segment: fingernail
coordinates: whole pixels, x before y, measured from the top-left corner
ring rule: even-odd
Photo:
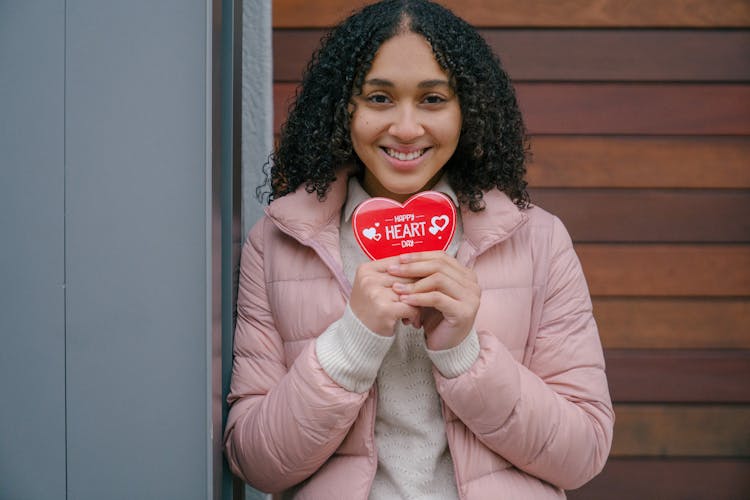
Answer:
[[[407,288],[406,285],[405,285],[401,283],[394,283],[393,285],[393,289],[398,292],[401,292],[406,291]]]
[[[390,272],[397,272],[400,270],[400,266],[396,264],[392,264],[388,266],[387,271]]]

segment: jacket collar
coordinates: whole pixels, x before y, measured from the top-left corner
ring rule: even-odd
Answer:
[[[528,216],[515,205],[506,194],[499,190],[495,189],[483,193],[483,199],[486,205],[483,211],[473,212],[463,205],[461,207],[462,220],[465,240],[473,249],[474,253],[481,253],[490,246],[508,238],[521,226],[527,221]]]
[[[275,200],[265,209],[268,215],[281,230],[304,243],[316,239],[320,233],[334,231],[338,237],[341,212],[346,202],[348,178],[354,173],[353,169],[341,169],[334,180],[324,201],[319,201],[316,193],[309,193],[301,186],[295,192]],[[468,263],[491,246],[508,238],[527,221],[528,216],[522,211],[501,191],[494,189],[484,193],[485,209],[479,212],[473,212],[465,206],[461,206],[464,241],[458,259]]]
[[[464,239],[456,255],[457,260],[462,264],[468,267],[473,267],[476,258],[491,247],[507,239],[528,220],[528,216],[522,211],[500,190],[494,189],[483,193],[483,199],[486,208],[478,212],[473,212],[465,206],[461,206],[462,221],[464,234]]]
[[[340,212],[346,200],[347,190],[347,184],[350,172],[346,170],[342,170],[337,173],[336,179],[332,183],[326,196],[322,201],[318,199],[316,192],[308,193],[304,186],[300,186],[296,191],[273,201],[265,210],[266,213],[281,230],[303,242],[308,242],[324,229],[333,225],[337,230],[340,222]]]

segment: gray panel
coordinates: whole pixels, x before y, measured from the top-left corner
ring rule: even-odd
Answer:
[[[205,499],[209,488],[207,335],[206,162],[206,2],[194,0],[103,2],[93,0],[68,0],[66,106],[67,188],[67,257],[68,495],[76,499]]]
[[[63,211],[64,141],[63,130],[64,108],[64,1],[52,0],[31,2],[0,1],[0,235],[0,395],[0,499],[65,499],[65,417],[64,242]]]
[[[243,0],[242,81],[242,235],[242,242],[255,222],[263,215],[263,207],[256,195],[256,188],[266,182],[263,167],[273,149],[273,125],[272,40],[272,2],[265,0]]]

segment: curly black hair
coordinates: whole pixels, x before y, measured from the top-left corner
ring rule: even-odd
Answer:
[[[349,17],[323,37],[320,48],[313,54],[281,132],[279,145],[269,159],[271,192],[267,193],[269,202],[292,192],[303,184],[309,193],[317,192],[319,199],[323,199],[342,166],[353,163],[362,165],[352,147],[350,129],[352,96],[360,93],[364,79],[381,44],[399,33],[410,31],[421,35],[429,42],[438,63],[449,76],[461,108],[462,126],[457,149],[443,168],[460,202],[475,212],[484,209],[483,192],[496,188],[506,193],[520,209],[527,208],[530,202],[525,180],[527,148],[526,132],[511,82],[499,59],[475,29],[448,9],[427,0],[385,0],[365,7]]]

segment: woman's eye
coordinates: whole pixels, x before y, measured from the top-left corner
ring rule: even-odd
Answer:
[[[368,100],[373,103],[378,104],[384,104],[389,102],[389,100],[387,96],[382,94],[375,94],[368,97]]]
[[[424,102],[428,104],[439,104],[445,102],[445,100],[442,96],[436,95],[429,95],[424,98]]]

